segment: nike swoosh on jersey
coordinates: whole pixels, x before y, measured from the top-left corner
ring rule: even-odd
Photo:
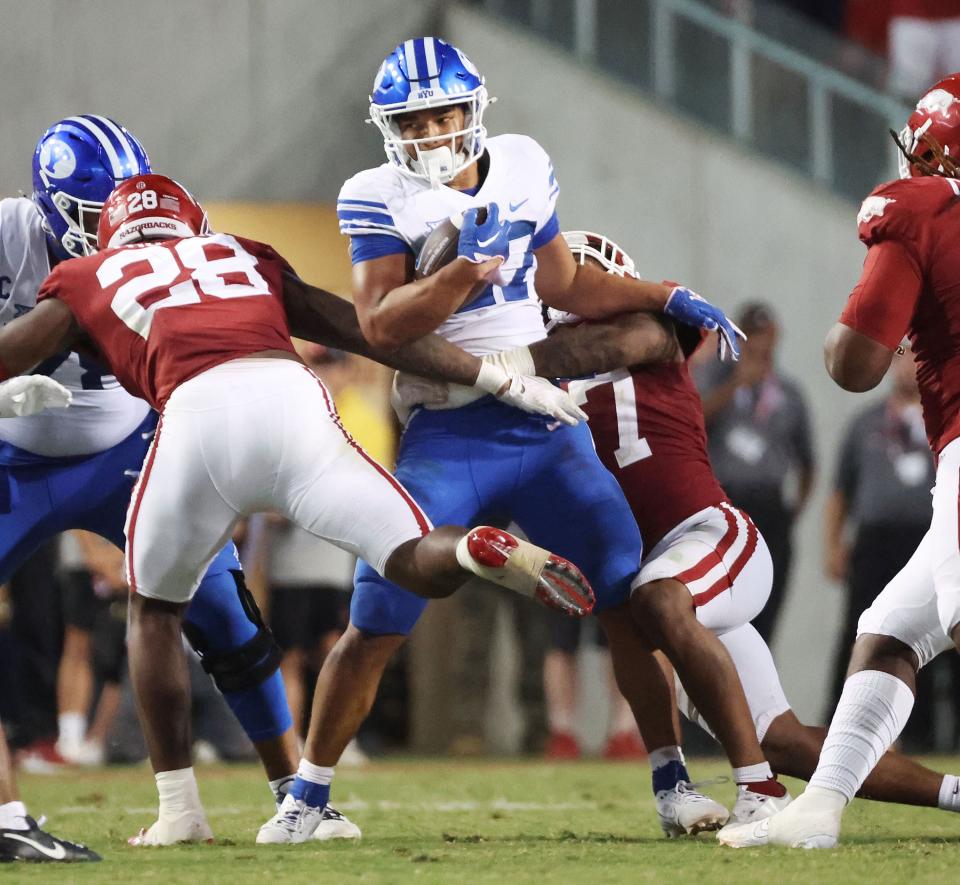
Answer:
[[[62,844],[56,844],[52,849],[28,837],[7,831],[4,835],[8,839],[12,839],[20,841],[33,847],[48,857],[55,860],[60,860],[66,857],[66,852]]]
[[[527,202],[531,199],[529,197],[516,204],[509,203],[509,208],[511,212],[515,212]]]

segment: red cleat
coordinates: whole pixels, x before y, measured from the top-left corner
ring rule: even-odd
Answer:
[[[480,526],[471,530],[458,544],[458,560],[463,567],[486,579],[525,595],[534,596],[548,607],[568,615],[580,617],[592,612],[595,600],[594,594],[587,579],[573,563],[500,529],[488,526]]]
[[[622,731],[610,736],[602,754],[604,759],[616,761],[633,761],[645,759],[649,755],[639,735],[631,731]]]
[[[581,755],[579,744],[575,736],[568,732],[552,732],[549,736],[544,751],[544,755],[547,760],[556,761],[567,761],[579,759]]]

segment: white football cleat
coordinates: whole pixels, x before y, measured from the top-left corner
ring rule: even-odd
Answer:
[[[323,817],[323,808],[308,805],[304,802],[288,794],[275,815],[260,827],[256,839],[256,844],[299,844],[312,838]]]
[[[775,797],[752,791],[747,784],[740,784],[738,788],[738,796],[730,817],[729,826],[756,822],[765,818],[771,817],[784,809],[791,803],[792,799],[788,791],[781,797]]]
[[[524,595],[535,597],[548,607],[568,615],[581,617],[591,612],[596,598],[589,582],[576,565],[561,557],[503,530],[488,526],[479,526],[470,530],[457,544],[457,558],[462,567],[485,579]]]
[[[701,832],[719,830],[729,818],[729,812],[724,806],[697,791],[694,785],[682,780],[672,789],[658,792],[655,797],[657,812],[662,830],[668,839],[686,835],[694,835]]]
[[[360,839],[362,834],[360,828],[337,810],[328,805],[323,809],[321,821],[310,839],[318,841],[326,841],[338,839]]]
[[[142,828],[137,836],[128,839],[128,844],[135,847],[152,847],[167,846],[185,842],[202,842],[211,843],[215,840],[202,808],[177,813],[162,812],[157,821],[148,828]]]
[[[762,845],[773,845],[796,848],[813,849],[833,849],[838,843],[842,815],[846,802],[845,798],[835,791],[809,786],[806,791],[782,811],[758,821],[730,828],[730,833],[720,832],[717,837],[722,843],[732,847],[752,847]]]

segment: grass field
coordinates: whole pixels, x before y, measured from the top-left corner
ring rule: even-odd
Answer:
[[[84,841],[103,853],[103,864],[67,867],[14,865],[0,866],[0,882],[187,883],[277,883],[322,882],[527,883],[701,882],[705,883],[869,882],[875,884],[953,881],[960,866],[960,815],[857,801],[846,815],[843,847],[833,852],[724,849],[709,837],[668,842],[661,837],[650,795],[647,767],[624,764],[390,760],[359,771],[342,771],[335,782],[335,803],[364,829],[363,841],[267,848],[254,845],[255,830],[273,812],[268,791],[259,771],[251,766],[199,768],[201,793],[217,838],[216,844],[133,850],[124,839],[152,820],[156,805],[153,779],[145,768],[104,770],[54,777],[22,777],[21,789],[33,813],[48,815],[50,830]],[[721,763],[694,760],[692,771],[700,778],[726,773]],[[720,801],[732,802],[733,788],[726,783],[707,790]],[[960,759],[934,761],[943,770],[960,771]]]

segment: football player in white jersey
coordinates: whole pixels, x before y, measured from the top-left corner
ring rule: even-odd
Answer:
[[[373,344],[393,348],[433,330],[473,354],[484,355],[528,344],[542,337],[541,302],[593,319],[637,309],[662,310],[682,323],[720,331],[721,348],[737,354],[736,329],[719,310],[684,288],[612,276],[576,263],[560,233],[556,209],[559,186],[548,155],[533,139],[519,134],[487,138],[482,119],[489,99],[482,77],[462,52],[437,38],[408,39],[386,58],[375,77],[370,113],[384,139],[388,163],[356,174],[344,184],[337,203],[342,232],[351,238],[354,301],[365,336]],[[665,678],[638,636],[628,605],[630,585],[639,568],[643,543],[622,492],[597,458],[586,426],[549,429],[542,421],[504,409],[491,398],[466,393],[412,413],[403,436],[396,474],[435,522],[515,521],[535,543],[554,549],[580,566],[597,593],[595,610],[607,634],[620,687],[655,747],[673,743],[670,708],[660,708]],[[328,801],[334,763],[370,708],[385,665],[417,621],[427,602],[386,581],[364,562],[357,568],[350,626],[323,665],[301,768],[291,796],[258,837],[272,842],[303,841],[309,822]],[[688,683],[726,749],[739,780],[773,781],[742,694],[716,699],[697,680]],[[414,259],[431,229],[452,216],[461,218],[457,258],[430,276],[414,280]],[[732,661],[717,639],[706,631],[696,650],[709,646],[715,659],[733,674],[728,683],[738,687]],[[705,816],[691,826],[714,829],[726,821],[726,811],[706,799]],[[476,292],[478,272],[490,283]]]
[[[35,367],[33,379],[13,378],[0,387],[0,415],[6,391],[12,415],[0,421],[0,584],[42,543],[65,529],[87,529],[124,548],[124,515],[158,417],[144,401],[132,397],[94,362],[75,353],[64,353]],[[101,204],[120,180],[151,169],[140,141],[115,121],[99,115],[76,115],[55,123],[40,139],[33,158],[33,198],[0,199],[0,327],[33,309],[42,282],[57,262],[94,251]],[[187,615],[185,632],[259,752],[275,798],[280,802],[296,768],[298,749],[279,669],[280,652],[245,587],[233,544],[224,548],[210,567]],[[195,815],[176,815],[161,797],[160,819],[141,839],[145,845],[206,838],[210,828]],[[357,835],[356,828],[332,811],[318,830],[319,835]],[[31,411],[45,395],[56,406],[56,390],[65,388],[72,400],[69,409]],[[178,773],[178,790],[196,790],[191,769]],[[154,710],[157,728],[167,727],[169,710]],[[41,379],[60,383],[38,388]]]

